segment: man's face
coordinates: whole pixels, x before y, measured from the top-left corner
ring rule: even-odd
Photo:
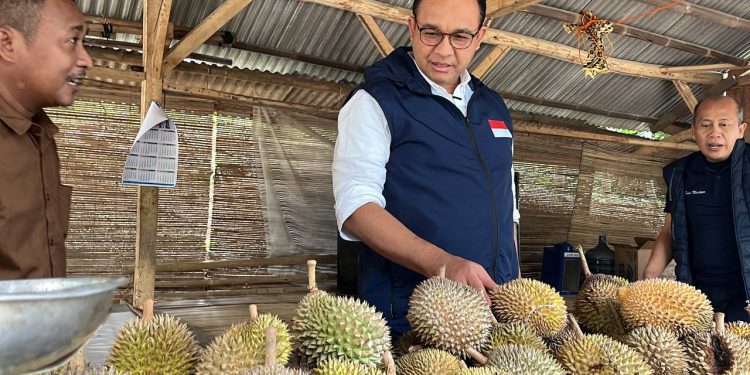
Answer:
[[[423,0],[417,10],[416,18],[410,18],[408,23],[413,49],[413,54],[419,68],[433,81],[452,92],[460,80],[460,74],[467,68],[480,45],[481,40],[487,28],[481,27],[480,10],[476,0]],[[447,34],[437,46],[426,45],[421,39],[419,28],[428,27],[438,32],[447,33],[455,33],[459,32],[472,34],[477,33],[467,48],[463,49],[454,48],[451,44]]]
[[[693,137],[700,150],[707,160],[713,162],[717,162],[727,160],[731,154],[736,140],[743,138],[744,132],[747,126],[747,123],[740,123],[741,119],[738,118],[738,109],[736,104],[731,98],[722,98],[704,102],[700,105],[699,110],[695,115],[695,119],[692,128]]]
[[[15,92],[20,103],[34,114],[43,107],[71,105],[79,89],[78,84],[88,68],[92,66],[92,60],[85,50],[82,43],[84,35],[84,19],[74,2],[67,0],[47,0],[44,5],[37,30],[32,39],[16,38],[17,58],[16,63],[17,74]]]

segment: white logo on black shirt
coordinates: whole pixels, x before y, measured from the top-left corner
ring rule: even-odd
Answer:
[[[704,190],[693,190],[691,191],[685,191],[685,195],[702,195],[706,194],[706,191]]]

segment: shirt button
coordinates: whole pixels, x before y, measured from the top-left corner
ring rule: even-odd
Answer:
[[[49,246],[54,246],[54,239],[49,239]]]
[[[46,195],[45,193],[45,197],[47,201],[50,201],[50,194],[47,193]]]

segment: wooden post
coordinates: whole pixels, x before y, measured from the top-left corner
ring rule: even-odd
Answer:
[[[390,54],[394,49],[394,48],[382,30],[377,24],[373,17],[369,15],[357,14],[357,16],[360,21],[382,56],[384,57]]]
[[[158,208],[158,187],[138,187],[134,284],[133,305],[141,308],[145,299],[154,299]],[[143,61],[145,77],[141,87],[141,117],[144,118],[152,101],[162,102],[162,62],[172,0],[145,0],[144,4],[143,27]]]
[[[473,71],[472,74],[478,78],[481,79],[502,59],[509,53],[510,47],[505,46],[501,45],[496,45],[488,55],[480,63]]]

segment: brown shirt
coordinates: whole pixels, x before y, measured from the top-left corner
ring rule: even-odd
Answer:
[[[67,235],[72,187],[61,185],[59,160],[54,135],[59,130],[43,112],[30,121],[11,109],[4,101],[0,100],[0,279],[11,279],[57,277],[65,277],[66,267],[64,240]]]

